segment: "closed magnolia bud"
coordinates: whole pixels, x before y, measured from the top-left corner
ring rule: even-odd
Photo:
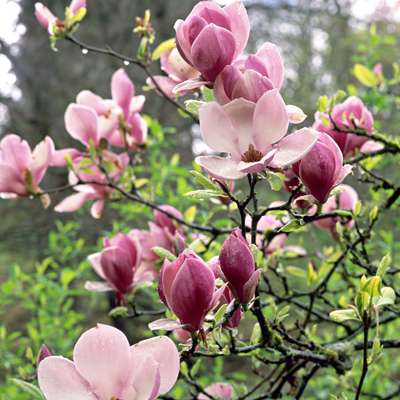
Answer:
[[[343,156],[338,146],[330,136],[322,132],[311,151],[299,161],[292,165],[293,170],[307,189],[309,196],[305,196],[309,200],[316,204],[323,204],[328,200],[331,190],[339,185],[350,172],[352,168],[350,165],[343,166]]]
[[[220,277],[223,281],[228,283],[229,288],[238,302],[245,304],[249,303],[253,297],[261,274],[261,269],[255,270],[255,264],[252,252],[248,244],[239,229],[235,229],[225,241],[221,249],[219,260],[219,266],[217,263],[217,270]]]

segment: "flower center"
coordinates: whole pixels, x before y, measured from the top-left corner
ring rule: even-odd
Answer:
[[[260,151],[256,150],[255,151],[254,145],[250,143],[248,151],[247,151],[242,155],[241,159],[243,162],[250,163],[260,161],[263,157],[263,155]]]

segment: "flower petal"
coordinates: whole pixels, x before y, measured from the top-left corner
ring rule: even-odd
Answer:
[[[208,146],[215,151],[220,152],[226,152],[230,153],[233,159],[237,161],[241,160],[242,153],[239,148],[239,141],[238,134],[223,107],[221,107],[217,102],[210,102],[200,107],[199,106],[200,128],[201,134],[203,139]],[[236,100],[231,103],[236,103],[240,100]]]
[[[217,179],[224,181],[230,181],[240,179],[247,175],[247,173],[244,173],[238,170],[238,164],[230,158],[225,158],[214,156],[200,156],[195,158],[196,163],[201,166],[202,170]]]
[[[130,350],[131,358],[131,369],[135,370],[145,355],[151,355],[158,365],[158,368],[161,379],[159,388],[156,395],[164,394],[172,388],[178,377],[180,365],[178,352],[174,343],[171,339],[166,336],[160,336],[145,340],[144,340],[132,346]]]
[[[313,147],[319,137],[320,133],[310,128],[302,128],[302,129],[284,138],[273,148],[278,150],[277,151],[273,159],[269,165],[275,168],[280,168],[295,163],[305,156]]]
[[[33,179],[33,188],[37,187],[41,181],[46,171],[52,160],[54,149],[54,143],[50,137],[46,136],[45,139],[36,146],[32,153],[32,157],[28,163],[27,168],[31,174]]]
[[[88,381],[93,392],[101,399],[109,399],[113,396],[116,398],[122,398],[122,392],[129,368],[129,350],[130,346],[126,337],[122,332],[115,328],[107,325],[98,324],[97,328],[93,328],[83,334],[79,339],[74,348],[74,360],[78,373]]]
[[[240,172],[247,173],[251,173],[260,172],[264,170],[270,163],[274,156],[277,150],[278,149],[273,149],[264,156],[260,161],[248,163],[241,161],[238,165],[238,169]]]
[[[255,108],[254,115],[253,130],[254,144],[256,149],[264,154],[271,150],[271,145],[283,138],[287,130],[289,122],[285,104],[280,94],[276,88],[264,94],[258,101]]]
[[[86,281],[84,288],[89,291],[94,292],[114,291],[116,290],[116,288],[108,282],[100,282]]]
[[[39,363],[38,376],[39,385],[44,395],[47,400],[68,400],[72,399],[77,400],[97,400],[98,398],[92,391],[89,384],[77,371],[73,362],[60,356],[52,356],[46,358]]]
[[[87,146],[91,145],[90,144],[90,139],[92,139],[96,145],[98,144],[97,123],[97,115],[93,109],[89,107],[82,105],[74,104],[70,104],[67,109],[65,115],[65,123],[66,129],[71,136]]]
[[[82,90],[77,96],[76,100],[77,104],[84,105],[89,107],[93,109],[99,115],[104,115],[108,112],[109,108],[106,102],[99,96],[95,94],[89,90]]]
[[[111,81],[111,89],[112,97],[121,109],[125,118],[129,115],[129,109],[131,100],[134,95],[135,91],[134,84],[128,76],[123,68],[121,68],[113,74]]]
[[[69,196],[59,203],[54,209],[54,211],[62,213],[63,212],[73,212],[77,210],[83,206],[85,202],[99,197],[99,194],[95,193],[79,193]]]
[[[200,76],[195,78],[189,79],[183,82],[178,84],[173,88],[172,93],[177,94],[175,93],[179,93],[183,91],[187,91],[192,90],[205,85],[211,85],[214,83],[206,80],[202,77]]]
[[[299,107],[292,105],[286,105],[286,109],[288,113],[289,121],[290,123],[294,124],[298,124],[303,122],[307,116],[304,113]]]

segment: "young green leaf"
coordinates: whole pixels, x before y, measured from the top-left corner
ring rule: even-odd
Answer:
[[[356,77],[364,86],[371,87],[375,87],[379,85],[379,83],[378,79],[371,70],[370,70],[366,67],[360,64],[355,64],[354,69],[354,73]]]
[[[391,260],[390,257],[390,253],[389,253],[383,257],[378,268],[376,276],[378,276],[382,279],[383,279],[385,272],[389,269],[388,265],[389,265]]]
[[[161,247],[155,246],[156,247],[152,247],[152,249],[156,255],[157,255],[162,259],[166,258],[171,262],[175,261],[177,257],[173,254],[167,250]]]
[[[175,38],[171,38],[159,44],[154,51],[152,55],[152,61],[154,61],[160,58],[166,52],[175,48]]]
[[[197,115],[199,114],[198,109],[201,106],[205,104],[206,104],[206,102],[194,100],[188,100],[184,102],[187,111]]]
[[[223,197],[228,197],[227,195],[220,190],[219,191],[213,190],[200,190],[196,191],[192,191],[184,194],[184,196],[190,198],[194,200],[198,200],[202,201],[209,198],[222,196]]]
[[[25,381],[19,380],[20,379],[11,378],[10,380],[20,389],[27,393],[34,399],[45,400],[45,399],[40,389],[34,385]]]
[[[339,310],[333,311],[329,314],[332,319],[336,322],[342,322],[348,320],[353,320],[360,321],[356,313],[353,309],[348,309],[344,310]]]
[[[214,191],[221,191],[223,195],[224,194],[220,188],[220,187],[213,183],[207,178],[197,171],[191,170],[192,171],[188,171],[195,176],[196,181],[206,188],[207,189]]]
[[[282,187],[282,180],[279,175],[273,172],[268,170],[267,173],[267,179],[273,191],[279,191]]]
[[[302,227],[304,224],[303,220],[300,220],[294,219],[292,220],[282,227],[280,228],[278,232],[290,232],[295,231]]]
[[[227,304],[223,304],[219,309],[214,316],[214,321],[217,323],[222,319],[225,313],[227,306]]]

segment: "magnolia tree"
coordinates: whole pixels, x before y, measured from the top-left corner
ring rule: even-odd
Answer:
[[[103,239],[101,248],[86,258],[99,279],[87,281],[83,288],[92,292],[114,291],[116,307],[109,314],[124,319],[121,328],[140,324],[140,318],[151,318],[144,340],[131,346],[123,331],[102,323],[80,335],[79,329],[61,328],[59,318],[67,327],[74,295],[67,290],[81,266],[56,267],[54,259],[39,263],[37,277],[47,283],[38,290],[43,293],[59,279],[63,290],[52,295],[63,300],[50,306],[43,299],[37,304],[45,310],[61,306],[59,316],[47,322],[48,333],[40,321],[34,343],[25,343],[28,359],[38,367],[20,368],[20,377],[12,379],[13,385],[37,399],[57,400],[70,399],[129,400],[176,399],[194,397],[205,399],[329,398],[396,398],[400,392],[397,363],[399,303],[398,270],[388,254],[394,237],[386,233],[386,246],[374,229],[379,219],[384,221],[400,196],[399,184],[372,170],[391,165],[397,169],[400,150],[398,140],[377,132],[372,114],[351,86],[351,97],[342,91],[319,98],[313,125],[294,130],[292,124],[301,124],[307,117],[298,106],[285,104],[280,92],[284,77],[284,65],[276,45],[267,42],[254,54],[243,56],[251,28],[244,4],[237,0],[222,8],[211,2],[199,2],[185,20],[175,22],[176,37],[153,48],[154,34],[149,12],[136,23],[140,41],[136,59],[80,42],[74,35],[86,12],[86,0],[73,0],[62,21],[41,3],[36,3],[36,19],[49,32],[52,49],[61,38],[89,52],[104,53],[125,61],[130,70],[117,69],[111,79],[111,99],[105,99],[88,90],[81,91],[65,111],[65,129],[77,142],[77,148],[57,149],[49,136],[33,149],[15,134],[5,134],[0,143],[0,191],[4,199],[16,200],[25,197],[39,197],[46,208],[57,199],[55,193],[66,191],[71,193],[54,207],[55,212],[72,214],[90,202],[92,218],[100,218],[107,203],[119,200],[123,220],[122,203],[139,207],[138,219],[155,213],[146,231],[127,224]],[[129,75],[140,67],[148,74],[146,86],[177,108],[181,115],[198,123],[204,143],[218,155],[197,156],[191,173],[201,189],[194,190],[188,169],[174,167],[186,194],[172,205],[156,201],[163,181],[169,181],[161,163],[146,171],[142,166],[155,161],[156,147],[163,149],[163,129],[142,113],[146,97],[135,95],[135,87]],[[360,82],[389,97],[389,88],[399,82],[397,65],[393,79],[386,79],[379,64],[374,69],[357,63],[354,71]],[[67,167],[69,183],[60,189],[40,186],[48,167]],[[14,276],[3,287],[3,298],[34,283],[14,267]],[[261,192],[281,192],[281,201],[263,204]],[[147,309],[138,310],[136,298],[144,291],[151,300]],[[164,76],[153,76],[149,65],[160,61]],[[239,370],[235,375],[224,370],[221,360]],[[360,183],[373,185],[370,199]],[[57,334],[69,336],[62,345],[54,339]],[[2,330],[4,341],[16,339]],[[14,398],[11,391],[3,394],[3,399]],[[45,342],[38,351],[38,338]]]

